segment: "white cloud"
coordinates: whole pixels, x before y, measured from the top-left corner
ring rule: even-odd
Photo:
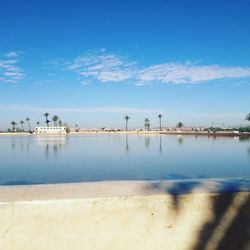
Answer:
[[[79,81],[86,81],[97,80],[101,82],[123,82],[129,80],[133,80],[136,86],[140,86],[148,84],[160,83],[179,84],[197,84],[209,81],[224,79],[246,78],[250,77],[250,67],[224,67],[217,65],[199,65],[191,62],[185,63],[171,63],[157,64],[146,67],[139,66],[135,61],[129,61],[114,54],[107,54],[105,49],[97,53],[89,54],[77,58],[69,65],[69,69],[77,73],[81,77]]]
[[[23,71],[18,65],[18,61],[16,58],[14,59],[11,57],[16,57],[19,55],[15,52],[8,52],[10,53],[6,53],[2,59],[0,57],[0,82],[15,83],[19,82],[19,81],[24,79],[25,75]]]
[[[94,80],[105,83],[110,82],[119,83],[128,81],[131,82],[133,81],[136,86],[141,86],[158,83],[175,84],[198,84],[211,81],[225,79],[246,79],[250,78],[250,67],[225,67],[218,65],[202,65],[190,62],[178,63],[173,62],[171,63],[156,64],[149,66],[141,66],[136,62],[114,54],[110,54],[104,49],[86,54],[73,60],[72,64],[61,59],[45,62],[44,64],[50,71],[53,67],[58,69],[63,67],[77,74],[77,78],[82,85],[89,85]],[[25,77],[24,71],[20,68],[18,59],[20,52],[11,51],[4,54],[0,60],[0,82],[16,83],[24,79]],[[50,76],[56,74],[53,72],[49,72]]]
[[[17,57],[19,54],[17,52],[11,51],[9,52],[4,54],[4,56],[9,58],[12,57]]]
[[[69,69],[74,71],[78,73],[82,78],[82,80],[87,79],[85,78],[92,79],[96,79],[102,82],[119,82],[127,80],[135,76],[136,72],[135,62],[129,61],[126,60],[113,54],[106,54],[104,49],[100,53],[88,54],[84,56],[76,58],[73,63],[69,65]]]
[[[250,68],[234,67],[223,67],[216,65],[210,65],[204,66],[194,65],[190,63],[179,64],[175,63],[169,63],[165,64],[160,64],[149,67],[139,71],[137,77],[138,80],[141,84],[149,82],[156,82],[178,84],[194,84],[221,79],[239,78],[250,77]]]

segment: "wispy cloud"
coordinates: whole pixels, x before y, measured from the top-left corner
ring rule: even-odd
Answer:
[[[159,83],[178,84],[197,84],[205,82],[223,79],[250,78],[250,67],[225,67],[218,65],[200,65],[191,62],[175,63],[176,62],[169,63],[157,64],[146,67],[144,66],[140,66],[136,61],[131,61],[114,54],[107,54],[105,50],[99,52],[89,53],[81,57],[76,58],[68,67],[72,71],[76,72],[81,82],[89,82],[92,80],[96,80],[102,82],[124,82],[128,80],[133,80],[134,83],[139,86],[149,84]]]
[[[9,52],[4,54],[4,56],[9,58],[12,57],[17,57],[19,55],[18,52],[12,51]]]
[[[156,84],[160,83],[167,84],[200,84],[206,82],[211,82],[217,80],[244,79],[248,80],[250,77],[250,67],[228,67],[217,65],[202,65],[197,63],[187,62],[171,62],[160,64],[156,64],[148,66],[144,66],[138,62],[129,59],[112,53],[107,53],[105,49],[100,49],[102,50],[87,53],[82,56],[76,58],[71,62],[61,59],[44,62],[44,68],[50,71],[47,73],[50,78],[54,76],[53,82],[59,81],[56,73],[60,68],[60,76],[65,74],[66,69],[75,73],[76,75],[76,79],[84,86],[89,85],[94,81],[98,81],[104,83],[110,82],[117,83],[132,82],[138,86],[142,86],[150,84]],[[19,65],[19,57],[21,52],[11,51],[0,56],[0,82],[17,83],[25,78],[25,73]]]
[[[189,62],[190,63],[171,63],[154,65],[139,71],[138,70],[137,78],[140,84],[151,82],[156,82],[178,84],[194,84],[221,79],[238,78],[250,77],[250,68],[234,67],[223,67],[216,65],[207,65],[203,66],[199,65],[195,65]]]
[[[10,51],[12,52],[5,53],[0,60],[0,82],[14,83],[18,83],[19,81],[23,80],[25,76],[24,72],[18,65],[19,60],[18,59],[19,54],[16,52]]]
[[[96,79],[102,82],[119,82],[127,80],[136,76],[136,63],[132,61],[127,60],[114,54],[106,54],[103,50],[99,53],[90,54],[89,53],[81,57],[76,58],[73,63],[69,65],[69,69],[78,73],[81,78],[81,81],[85,82],[84,79]]]
[[[42,113],[46,112],[57,113],[115,113],[122,114],[143,113],[153,113],[157,114],[159,113],[163,113],[163,111],[161,110],[149,109],[145,109],[126,107],[119,106],[105,107],[84,108],[66,108],[46,107],[40,107],[32,106],[24,104],[11,104],[7,105],[3,104],[0,104],[0,106],[1,110],[5,110],[12,111],[10,110],[17,111],[21,111],[38,112]]]

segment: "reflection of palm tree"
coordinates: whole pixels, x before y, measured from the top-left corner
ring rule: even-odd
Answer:
[[[159,120],[159,124],[160,126],[159,127],[161,132],[162,128],[161,120],[162,118],[162,114],[160,114],[158,116]]]
[[[67,144],[67,138],[66,140],[60,141],[52,141],[48,140],[46,143],[45,148],[45,154],[47,161],[51,155],[52,152],[55,157],[56,157],[59,151],[60,150],[61,150],[63,146]]]
[[[14,133],[15,131],[15,126],[18,124],[14,121],[11,122],[11,123],[13,130]]]
[[[45,122],[47,125],[48,128],[49,126],[50,121],[48,119],[49,113],[46,112],[44,115],[46,117],[46,121]]]
[[[248,142],[250,139],[249,137],[241,136],[239,138],[240,143],[241,142]]]
[[[128,138],[127,134],[126,136],[126,150],[127,154],[129,151]]]
[[[11,147],[13,149],[15,149],[16,146],[15,137],[12,138]]]
[[[128,120],[131,118],[127,115],[125,116],[126,124],[126,132],[128,129]]]
[[[53,149],[54,155],[57,156],[58,150],[58,145],[56,144],[54,144]]]
[[[30,119],[31,118],[27,117],[26,120],[28,124],[29,130],[29,132],[31,132],[30,121],[29,123]]]
[[[46,159],[50,158],[49,157],[49,143],[47,143],[45,149],[45,151]]]
[[[145,144],[146,148],[148,148],[150,144],[150,137],[149,136],[145,136]]]
[[[24,126],[23,128],[24,121],[22,119],[20,122],[22,128],[22,132],[24,132]]]
[[[180,135],[180,137],[178,137],[178,143],[181,145],[183,143],[183,139]]]
[[[159,148],[159,152],[162,153],[162,137],[160,135],[160,141]]]

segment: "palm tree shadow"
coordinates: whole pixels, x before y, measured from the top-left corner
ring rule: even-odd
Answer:
[[[210,250],[219,250],[223,249],[230,250],[250,250],[250,208],[249,179],[244,183],[223,182],[215,184],[217,185],[215,189],[211,188],[209,190],[209,202],[211,205],[210,212],[213,214],[211,218],[201,224],[198,232],[198,237],[195,238],[192,246],[185,248],[186,249],[201,250],[205,249]],[[147,188],[152,192],[170,194],[173,208],[177,217],[178,218],[182,218],[183,214],[182,197],[187,194],[197,193],[197,190],[203,186],[201,181],[190,180],[192,181],[180,181],[172,182],[171,185],[165,185],[160,182],[155,182],[148,185]],[[192,218],[190,219],[195,221],[198,218]],[[192,225],[189,225],[190,230],[192,230]],[[188,210],[183,212],[188,213]],[[183,227],[188,226],[183,224]],[[241,192],[242,190],[247,192]]]
[[[199,238],[196,243],[194,250],[207,249],[223,249],[232,250],[230,249],[245,250],[250,249],[250,207],[250,201],[249,196],[245,199],[240,198],[237,193],[227,193],[216,196],[213,201],[213,213],[214,217],[212,221],[204,224],[199,234]]]

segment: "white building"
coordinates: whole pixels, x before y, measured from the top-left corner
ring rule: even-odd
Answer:
[[[38,134],[66,134],[66,127],[36,127],[35,129],[35,133]]]

